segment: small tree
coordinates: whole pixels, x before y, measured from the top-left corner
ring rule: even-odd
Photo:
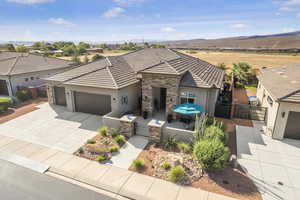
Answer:
[[[104,57],[98,54],[94,55],[92,58],[92,62],[96,61]]]
[[[4,46],[4,50],[5,48],[6,50],[11,52],[15,52],[16,50],[13,44],[7,44]]]
[[[81,64],[80,58],[76,55],[72,57],[72,61],[73,61],[75,65],[77,65]]]
[[[202,168],[208,170],[219,170],[224,169],[228,160],[229,155],[229,151],[228,147],[225,147],[223,143],[219,140],[199,140],[194,146],[194,154]]]
[[[28,52],[28,48],[22,45],[23,46],[17,46],[16,49],[17,52],[22,52],[20,53]]]
[[[89,61],[89,59],[86,54],[84,57],[84,59],[83,63],[87,64]]]
[[[238,82],[239,85],[243,87],[248,81],[251,74],[251,66],[249,64],[241,62],[241,63],[236,64],[236,63],[233,64],[233,68],[231,74]]]
[[[217,67],[225,71],[227,68],[225,63],[220,63],[216,65]]]

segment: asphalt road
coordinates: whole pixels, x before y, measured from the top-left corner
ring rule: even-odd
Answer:
[[[112,197],[108,197],[87,189],[83,188],[79,186],[64,182],[64,181],[42,174],[33,171],[13,164],[2,160],[0,160],[0,199],[3,200],[114,200]]]

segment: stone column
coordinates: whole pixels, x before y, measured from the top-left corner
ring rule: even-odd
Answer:
[[[149,135],[149,140],[152,142],[157,142],[157,143],[161,142],[162,138],[162,131],[165,124],[165,121],[162,121],[154,119],[152,120],[148,123]]]
[[[135,133],[135,122],[137,118],[135,116],[129,115],[124,115],[124,116],[120,118],[120,132],[126,136],[129,137],[133,136]]]

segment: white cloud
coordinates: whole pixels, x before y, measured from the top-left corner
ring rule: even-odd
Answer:
[[[300,14],[299,12],[296,16],[299,20],[300,18]]]
[[[108,18],[113,18],[117,17],[121,14],[125,12],[125,10],[123,8],[119,7],[115,7],[109,10],[104,13],[103,14],[104,17],[110,19]]]
[[[74,26],[76,25],[71,22],[62,18],[50,18],[48,21],[48,23],[58,25],[70,26]]]
[[[293,32],[297,30],[298,29],[292,28],[283,28],[282,31],[284,33]]]
[[[242,28],[246,28],[248,26],[245,24],[235,24],[231,25],[231,28],[242,29]]]
[[[172,27],[163,27],[162,29],[161,27],[161,32],[169,33],[172,32],[177,32],[175,31],[177,30]]]
[[[48,3],[56,1],[54,0],[6,0],[6,1],[11,3],[26,4],[35,4]]]
[[[287,6],[296,6],[300,5],[300,0],[289,0],[283,3],[283,4]]]
[[[295,9],[288,7],[281,7],[280,6],[279,11],[284,12],[291,12],[295,11]]]
[[[113,0],[114,2],[121,6],[126,6],[139,4],[144,2],[146,0]]]

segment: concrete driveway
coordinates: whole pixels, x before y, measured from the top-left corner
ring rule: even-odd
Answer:
[[[262,125],[260,122],[254,122],[254,127],[237,126],[237,139],[238,161],[256,185],[261,193],[264,200],[296,200],[300,199],[300,141],[298,140],[285,139],[281,141],[273,139],[261,133]]]
[[[78,113],[68,112],[65,107],[55,106],[51,106],[47,103],[38,105],[39,109],[2,124],[0,124],[0,135],[9,136],[20,140],[49,147],[68,153],[73,153],[86,142],[87,139],[91,138],[97,134],[97,130],[102,124],[102,117],[83,113]]]

